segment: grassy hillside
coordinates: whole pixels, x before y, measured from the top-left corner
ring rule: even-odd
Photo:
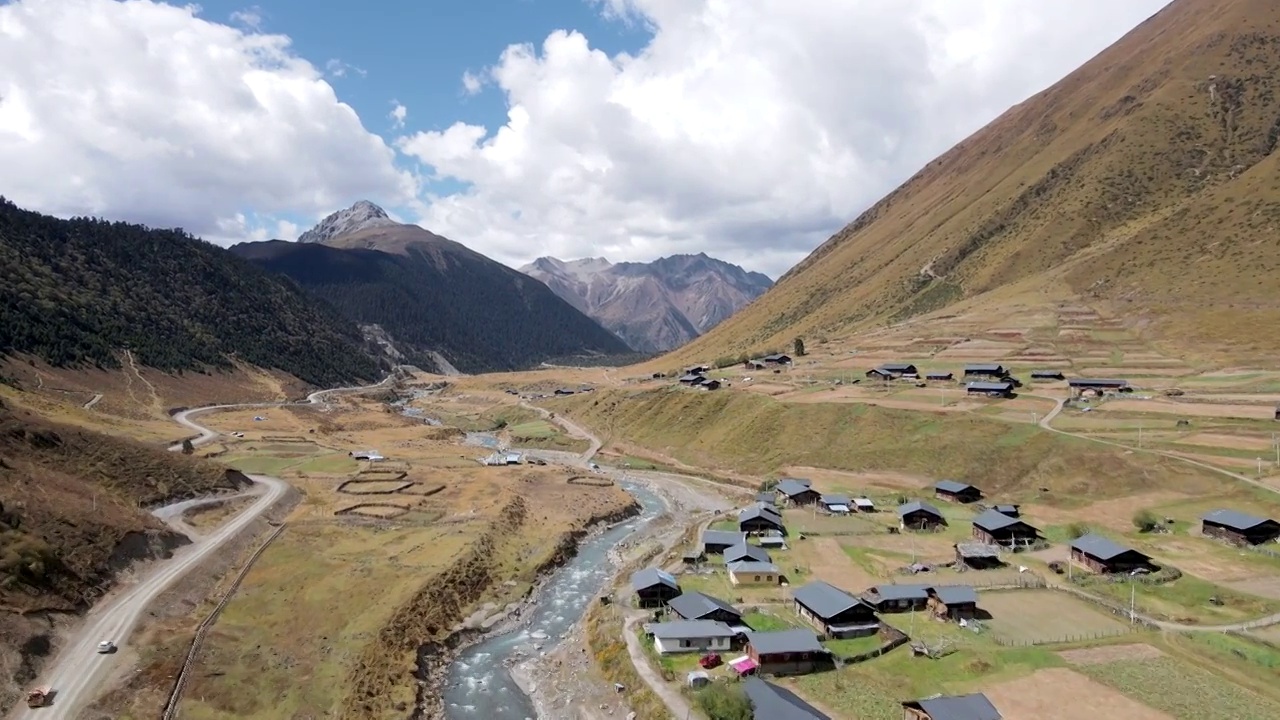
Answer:
[[[768,476],[789,465],[805,465],[851,471],[889,470],[938,479],[949,478],[971,482],[987,491],[1013,498],[1038,496],[1041,486],[1051,489],[1040,501],[1068,503],[1123,496],[1146,489],[1207,493],[1222,483],[1213,476],[1177,461],[1136,454],[1044,431],[1035,425],[1004,422],[978,416],[899,410],[863,404],[781,403],[764,396],[741,392],[693,393],[673,388],[634,392],[600,390],[590,396],[574,396],[549,402],[548,407],[578,420],[602,434],[648,447],[693,465]]]
[[[291,284],[272,277],[230,253],[178,230],[156,230],[136,225],[85,218],[64,220],[22,210],[0,197],[0,355],[31,354],[58,366],[119,367],[118,351],[130,349],[138,363],[167,371],[231,369],[233,356],[258,367],[278,369],[316,385],[329,385],[357,379],[373,379],[380,373],[374,360],[361,350],[362,339],[356,326]]]
[[[1275,295],[1280,246],[1272,237],[1280,220],[1280,175],[1275,152],[1280,141],[1280,100],[1274,79],[1280,71],[1280,5],[1268,0],[1178,0],[1059,83],[1015,107],[931,163],[816,250],[750,307],[677,353],[673,360],[684,362],[788,343],[797,335],[819,336],[881,325],[947,307],[954,302],[1020,283],[1029,288],[1062,282],[1080,299],[1129,318],[1142,318],[1143,331],[1201,353],[1268,355],[1280,348],[1280,304]]]

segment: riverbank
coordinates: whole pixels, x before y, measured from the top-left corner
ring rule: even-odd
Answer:
[[[517,632],[534,622],[534,612],[546,595],[551,578],[574,560],[583,546],[602,535],[632,520],[643,511],[641,504],[633,499],[627,506],[587,520],[583,529],[565,533],[552,555],[536,569],[534,585],[524,597],[502,609],[490,608],[480,611],[461,623],[446,638],[420,646],[418,654],[418,703],[414,718],[436,718],[448,716],[447,698],[459,690],[459,680],[452,676],[459,659],[475,647],[491,640]]]
[[[624,697],[615,691],[613,684],[600,673],[588,648],[584,613],[561,638],[553,639],[554,646],[510,666],[511,676],[532,702],[540,720],[602,720],[626,716],[628,709]],[[612,471],[614,475],[644,486],[663,500],[664,511],[635,533],[611,547],[606,554],[611,573],[602,590],[587,600],[595,604],[601,595],[611,592],[623,581],[622,571],[635,563],[638,559],[667,551],[679,541],[690,525],[709,513],[730,509],[732,505],[711,487],[698,482],[685,483],[676,478],[658,474]],[[615,593],[621,602],[621,593]]]

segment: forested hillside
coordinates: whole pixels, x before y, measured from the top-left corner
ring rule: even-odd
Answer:
[[[376,362],[361,349],[361,336],[355,325],[284,279],[271,276],[230,253],[178,230],[159,230],[131,224],[84,218],[64,220],[26,211],[0,197],[0,354],[29,353],[61,367],[85,363],[106,367],[118,366],[117,352],[127,348],[141,364],[168,371],[230,368],[232,356],[259,367],[280,369],[316,386],[374,378],[380,373]]]
[[[348,317],[360,323],[377,323],[389,333],[410,362],[428,367],[434,363],[424,353],[437,351],[462,372],[502,371],[532,367],[551,358],[592,357],[630,353],[627,344],[556,295],[546,285],[445,238],[436,236],[417,226],[397,225],[375,228],[329,240],[329,244],[276,241],[239,244],[230,250],[270,271],[288,276],[320,298],[331,298]]]

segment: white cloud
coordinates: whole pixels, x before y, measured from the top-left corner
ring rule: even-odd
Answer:
[[[366,70],[350,64],[336,58],[332,58],[327,61],[325,65],[326,70],[331,77],[338,78],[343,78],[347,77],[349,73],[354,73],[362,77],[368,76]]]
[[[229,17],[232,22],[254,31],[261,31],[264,20],[264,14],[261,8],[257,6],[253,6],[242,10],[232,12]]]
[[[918,0],[912,3],[812,0],[592,0],[610,17],[653,29],[654,39],[636,56],[606,57],[578,33],[554,32],[539,49],[509,46],[489,75],[508,98],[508,121],[500,129],[463,125],[401,138],[397,146],[444,176],[470,184],[466,193],[428,199],[421,223],[512,264],[539,254],[649,259],[662,253],[703,251],[777,274],[933,157],[1010,106],[1058,79],[1165,4],[1166,0],[1057,0],[1029,3],[1019,0]]]
[[[389,114],[389,116],[393,123],[393,128],[399,129],[404,127],[407,116],[407,108],[397,100],[392,101],[393,108]]]
[[[89,214],[182,228],[224,239],[251,237],[256,232],[242,211],[261,219],[276,213],[323,213],[362,197],[402,203],[417,193],[413,176],[395,168],[395,152],[364,127],[354,110],[340,101],[317,68],[292,54],[287,37],[239,30],[196,18],[193,10],[142,0],[21,0],[0,5],[0,192],[23,206],[60,215]]]
[[[484,81],[480,76],[470,71],[465,71],[462,77],[462,82],[464,90],[467,95],[476,95],[483,89]]]

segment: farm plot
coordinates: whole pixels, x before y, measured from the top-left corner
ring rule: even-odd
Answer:
[[[1195,718],[1199,720],[1273,720],[1280,716],[1280,704],[1202,669],[1186,664],[1169,656],[1156,659],[1130,660],[1079,666],[1081,672],[1153,708],[1164,711],[1177,718]]]
[[[866,516],[856,514],[844,515],[828,515],[807,510],[784,510],[784,521],[789,529],[810,535],[860,535],[886,532],[884,523],[875,521]]]
[[[1131,627],[1120,619],[1068,594],[1049,590],[1018,590],[1010,591],[985,592],[980,597],[979,607],[993,617],[986,623],[1000,641],[1015,645],[1063,642],[1114,636],[1131,632]]]
[[[1158,400],[1111,400],[1097,407],[1101,411],[1125,411],[1145,413],[1170,414],[1199,417],[1232,418],[1270,420],[1274,418],[1274,408],[1268,405],[1250,405],[1207,403],[1181,403]]]
[[[1111,688],[1075,671],[1065,668],[1051,668],[1037,671],[1026,677],[985,687],[981,690],[1006,718],[1035,718],[1039,720],[1076,720],[1080,718],[1123,718],[1127,720],[1175,720],[1175,716],[1154,709],[1134,700]]]

